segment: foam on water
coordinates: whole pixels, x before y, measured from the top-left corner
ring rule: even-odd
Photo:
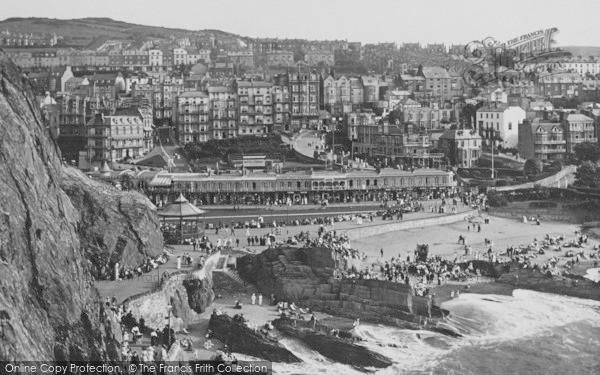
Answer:
[[[495,296],[492,301],[488,295],[464,294],[458,298],[444,303],[443,307],[451,311],[450,324],[461,331],[466,332],[469,339],[475,339],[480,342],[487,340],[495,341],[517,339],[529,335],[540,334],[552,328],[580,321],[585,321],[596,325],[600,324],[600,302],[595,301],[525,290],[515,290],[512,296]]]
[[[600,282],[600,268],[591,268],[586,271],[586,275],[584,277],[589,279],[595,282]]]
[[[408,372],[430,373],[432,368],[436,374],[438,369],[446,365],[453,354],[466,350],[472,355],[481,349],[482,356],[493,346],[508,351],[510,346],[502,344],[513,340],[525,343],[530,346],[551,337],[560,344],[556,349],[558,356],[568,353],[578,353],[582,351],[582,341],[593,350],[600,350],[600,341],[594,337],[585,337],[591,326],[596,333],[600,328],[600,302],[595,301],[525,290],[515,290],[512,296],[463,294],[458,298],[444,303],[443,307],[452,313],[447,322],[448,326],[464,335],[464,338],[451,338],[435,332],[406,330],[381,325],[363,324],[355,332],[364,339],[360,344],[391,359],[395,364],[386,369],[372,370],[377,375],[400,374]],[[359,370],[332,361],[311,350],[296,340],[283,339],[282,344],[304,361],[298,364],[274,364],[275,374],[361,374]],[[490,368],[489,374],[495,372]],[[458,364],[456,370],[461,371]],[[494,367],[493,363],[487,366]]]

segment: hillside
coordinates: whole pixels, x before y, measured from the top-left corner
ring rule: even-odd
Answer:
[[[192,34],[212,34],[218,37],[239,37],[236,35],[216,30],[190,30],[142,25],[113,20],[109,18],[92,18],[72,19],[64,20],[60,19],[38,18],[9,18],[0,22],[0,31],[9,30],[18,32],[49,33],[55,33],[64,37],[67,45],[86,45],[90,43],[95,39],[99,37],[104,37],[126,39],[137,39],[141,37],[147,37],[165,39],[171,36],[181,37],[188,36]]]
[[[588,46],[567,46],[563,47],[560,47],[567,51],[571,52],[574,57],[581,56],[600,56],[600,47]]]

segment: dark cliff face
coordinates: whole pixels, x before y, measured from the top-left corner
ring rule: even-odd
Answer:
[[[112,276],[114,265],[118,262],[124,268],[140,266],[148,257],[153,257],[160,254],[163,248],[163,239],[155,207],[148,198],[136,192],[123,192],[106,184],[92,180],[76,169],[69,167],[63,167],[61,184],[61,188],[67,193],[78,214],[79,230],[82,248],[93,266],[93,274],[99,279],[104,279]]]
[[[111,338],[110,328],[101,323],[102,314],[88,264],[82,251],[76,220],[77,215],[69,198],[60,187],[62,175],[58,150],[42,120],[38,106],[20,73],[0,49],[0,316],[2,327],[0,342],[0,360],[99,359],[116,358],[115,342]]]

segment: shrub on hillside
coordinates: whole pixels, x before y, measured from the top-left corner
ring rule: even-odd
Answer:
[[[488,196],[488,202],[491,207],[504,207],[508,205],[508,200],[502,194],[495,192],[491,192]]]

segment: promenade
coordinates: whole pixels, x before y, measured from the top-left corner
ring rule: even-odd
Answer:
[[[95,285],[103,298],[110,298],[115,297],[119,303],[132,296],[151,291],[156,289],[164,272],[171,273],[177,271],[177,256],[181,256],[185,253],[189,253],[193,260],[192,266],[181,266],[183,270],[192,270],[197,269],[197,263],[200,256],[207,256],[205,252],[193,251],[192,245],[173,245],[173,253],[167,263],[149,272],[129,280],[115,281],[96,281]],[[265,246],[249,246],[247,242],[246,229],[238,229],[232,234],[230,229],[220,229],[218,233],[213,229],[205,232],[209,240],[215,245],[220,238],[223,242],[227,239],[231,239],[235,249],[236,240],[239,240],[239,249],[244,248],[251,252],[260,252],[266,248]],[[277,234],[273,228],[253,228],[248,230],[251,237],[266,235],[273,233],[278,241],[284,241],[289,237],[308,231],[315,237],[320,226],[319,224],[282,227],[281,233]],[[341,233],[356,230],[364,231],[365,228],[374,227],[401,222],[397,220],[384,220],[380,217],[374,217],[372,222],[367,219],[363,220],[363,224],[358,224],[354,221],[335,222],[333,226],[327,226],[327,230],[335,230]],[[436,217],[451,216],[453,213],[444,213],[419,212],[404,214],[403,222]],[[457,207],[457,213],[462,213],[472,209],[459,203]],[[426,210],[431,205],[440,204],[439,200],[423,201]],[[252,217],[256,220],[261,213],[265,221],[269,220],[268,212],[263,207],[263,212]],[[316,216],[314,212],[312,214],[304,212],[296,215],[303,218]],[[337,216],[342,214],[338,212],[325,212],[322,216]],[[237,218],[229,216],[220,216],[224,223]],[[360,210],[364,212],[376,211],[376,207],[367,206],[370,210]],[[353,246],[361,250],[361,246],[355,246],[353,241]],[[305,208],[307,206],[291,206]],[[244,218],[250,216],[240,215]],[[344,211],[344,207],[339,207]]]

